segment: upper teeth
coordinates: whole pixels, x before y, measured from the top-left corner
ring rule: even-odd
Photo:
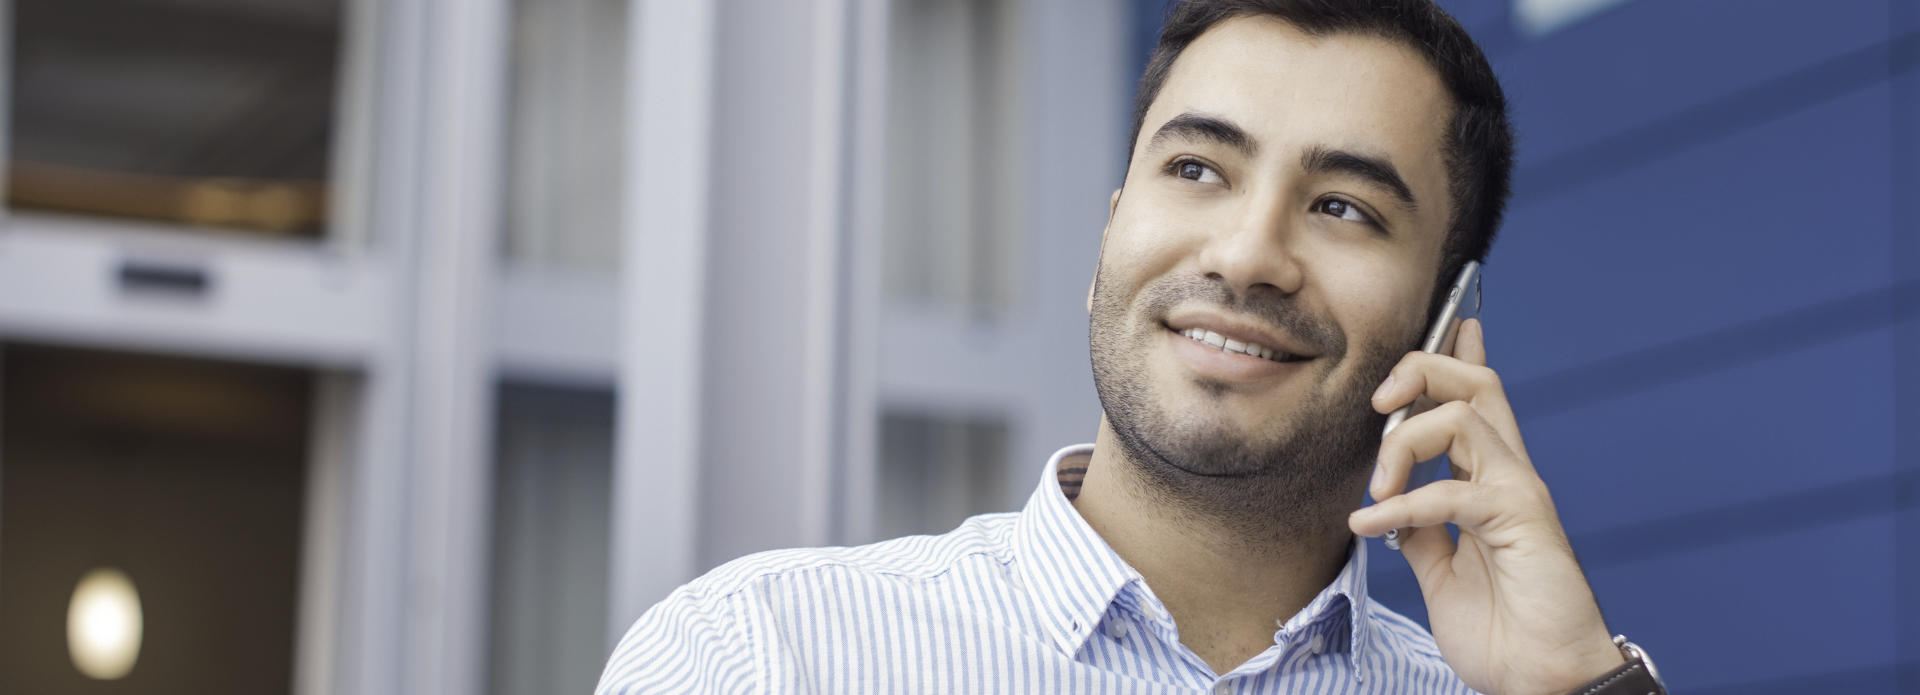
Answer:
[[[1185,337],[1228,352],[1237,352],[1276,361],[1284,361],[1294,356],[1254,343],[1243,342],[1227,338],[1213,331],[1197,328],[1190,328],[1181,332]]]

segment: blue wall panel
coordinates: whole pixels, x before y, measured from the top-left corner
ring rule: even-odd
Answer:
[[[1728,543],[1587,571],[1609,619],[1654,652],[1675,693],[1691,693],[1696,687],[1762,683],[1821,673],[1877,670],[1892,662],[1894,629],[1892,561],[1887,551],[1895,541],[1889,514],[1811,527],[1788,533],[1749,537]],[[1857,692],[1821,689],[1812,692]]]
[[[1522,429],[1537,470],[1549,485],[1571,536],[1682,516],[1699,509],[1724,509],[1862,481],[1875,481],[1884,486],[1892,474],[1893,391],[1886,378],[1892,366],[1892,329],[1884,327],[1864,334],[1668,382],[1643,392],[1611,398],[1548,416],[1530,417],[1519,407]],[[1892,511],[1892,491],[1883,487],[1881,499],[1846,509],[1781,509],[1779,519],[1747,519],[1754,524],[1791,523],[1793,515],[1842,515],[1858,510]],[[1678,527],[1661,544],[1689,542],[1690,529]]]
[[[1920,71],[1912,68],[1920,59],[1920,19],[1920,3],[1895,0],[1896,26],[1907,39],[1893,68],[1906,67],[1906,72],[1897,78],[1893,103],[1894,149],[1898,154],[1893,175],[1894,238],[1889,257],[1903,289],[1895,337],[1896,365],[1892,376],[1898,396],[1895,407],[1894,442],[1895,462],[1904,480],[1898,491],[1902,506],[1897,524],[1895,580],[1900,592],[1894,610],[1900,625],[1896,645],[1899,662],[1905,665],[1900,677],[1900,692],[1920,693]]]
[[[1518,381],[1794,309],[1888,286],[1889,208],[1888,89],[1876,86],[1808,107],[1780,120],[1705,142],[1634,169],[1609,173],[1554,197],[1515,200],[1488,265],[1485,308],[1490,344],[1508,381]]]
[[[1772,88],[1776,80],[1833,62],[1833,77],[1854,86],[1873,77],[1847,73],[1849,55],[1871,61],[1861,53],[1889,38],[1887,4],[1876,1],[1848,0],[1813,4],[1800,0],[1638,0],[1625,3],[1536,40],[1517,39],[1505,46],[1485,46],[1508,92],[1523,138],[1523,165],[1550,158],[1759,87],[1774,94],[1755,94],[1752,98],[1793,98]],[[1503,5],[1507,3],[1476,0],[1442,5]]]

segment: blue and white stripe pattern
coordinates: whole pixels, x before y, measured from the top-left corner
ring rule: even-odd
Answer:
[[[1056,452],[1023,512],[974,516],[944,535],[906,537],[865,546],[770,551],[737,559],[681,587],[639,619],[616,648],[598,685],[601,695],[655,693],[1471,693],[1448,669],[1425,628],[1367,599],[1365,545],[1356,541],[1339,577],[1275,632],[1275,645],[1228,673],[1217,675],[1179,640],[1169,613],[1142,580],[1080,517],[1067,496],[1076,493],[1093,446],[1079,445]]]

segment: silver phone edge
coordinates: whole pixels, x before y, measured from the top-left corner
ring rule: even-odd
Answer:
[[[1450,289],[1448,301],[1444,303],[1439,314],[1429,329],[1421,351],[1431,354],[1438,352],[1454,332],[1453,320],[1458,314],[1467,292],[1477,280],[1480,266],[1479,261],[1467,261]],[[1390,414],[1382,432],[1382,439],[1409,417],[1413,404],[1409,403]],[[1386,547],[1396,551],[1400,549],[1399,528],[1388,530],[1382,539]],[[1428,464],[1417,464],[1409,474],[1426,473],[1421,477],[1430,477],[1432,471],[1422,468]]]

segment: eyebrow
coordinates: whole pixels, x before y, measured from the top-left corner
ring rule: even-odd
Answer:
[[[1257,142],[1245,130],[1233,123],[1222,118],[1194,112],[1186,112],[1174,117],[1158,128],[1147,146],[1148,150],[1158,149],[1166,140],[1177,138],[1200,142],[1209,142],[1230,147],[1250,158],[1256,155],[1258,150]]]
[[[1418,205],[1410,188],[1389,160],[1384,157],[1359,154],[1348,151],[1314,146],[1302,155],[1302,165],[1307,174],[1343,174],[1357,177],[1389,190],[1407,211],[1417,210]]]

